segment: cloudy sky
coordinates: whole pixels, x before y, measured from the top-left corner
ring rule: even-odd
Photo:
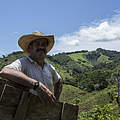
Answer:
[[[50,53],[51,54],[62,52],[67,52],[85,50],[90,50],[88,51],[94,50],[98,48],[102,48],[112,50],[120,51],[120,0],[58,0],[11,0],[13,1],[7,0],[0,0],[0,42],[1,40],[0,49],[0,56],[9,54],[10,53],[21,50],[17,44],[17,40],[21,35],[30,33],[36,30],[38,30],[46,34],[55,34],[55,43],[54,47]]]

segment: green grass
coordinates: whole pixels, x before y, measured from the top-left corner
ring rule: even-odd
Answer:
[[[82,57],[84,56],[82,54],[84,53],[74,53],[72,54],[67,55],[73,59],[73,60],[77,62],[79,58],[80,59],[86,61],[86,59]]]
[[[83,57],[84,56],[82,55],[86,53],[74,53],[72,54],[67,55],[72,58],[71,59],[75,61],[75,62],[79,62],[80,60],[81,64],[80,62],[81,66],[84,65],[90,67],[94,67]]]
[[[74,98],[79,97],[81,93],[82,94],[85,94],[85,92],[76,87],[69,85],[63,85],[63,90],[61,95],[60,100],[61,101],[70,103],[73,102]]]
[[[112,61],[108,60],[109,57],[104,55],[101,55],[97,60],[97,64],[102,63],[108,63]]]
[[[105,90],[90,92],[92,93],[86,92],[84,91],[79,89],[79,88],[71,86],[72,85],[63,85],[63,89],[62,93],[60,97],[60,101],[66,102],[68,103],[75,104],[79,105],[79,116],[81,112],[86,112],[94,108],[95,108],[96,105],[104,106],[104,105],[112,103],[113,107],[114,105],[114,110],[117,114],[118,112],[118,107],[117,103],[115,99],[112,100],[111,98],[111,94],[113,98],[115,94],[115,90],[117,89],[116,86],[109,86],[108,88],[104,89]]]

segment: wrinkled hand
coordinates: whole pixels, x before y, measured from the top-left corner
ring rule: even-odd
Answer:
[[[40,99],[42,102],[43,103],[51,103],[49,104],[54,103],[56,102],[56,99],[52,92],[44,86],[42,86],[37,89],[38,95]]]

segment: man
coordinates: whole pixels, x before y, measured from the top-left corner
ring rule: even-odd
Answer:
[[[42,102],[47,103],[54,103],[54,102],[59,100],[59,98],[62,88],[61,78],[59,74],[56,71],[53,66],[45,62],[45,58],[46,54],[50,51],[54,44],[54,36],[52,35],[45,35],[42,33],[38,31],[36,31],[31,34],[23,35],[23,36],[19,38],[18,43],[19,45],[23,50],[26,54],[27,56],[23,58],[21,58],[15,61],[9,65],[5,66],[0,73],[0,76],[6,79],[8,79],[20,84],[28,88],[31,93],[39,96],[42,101]],[[54,85],[54,94],[53,96],[52,89]]]

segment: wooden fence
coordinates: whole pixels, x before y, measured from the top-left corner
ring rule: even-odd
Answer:
[[[78,112],[78,107],[77,105],[67,104],[69,103],[58,102],[54,104],[42,104],[38,96],[36,96],[32,94],[25,90],[23,86],[19,85],[7,80],[0,79],[0,120],[77,120]]]

